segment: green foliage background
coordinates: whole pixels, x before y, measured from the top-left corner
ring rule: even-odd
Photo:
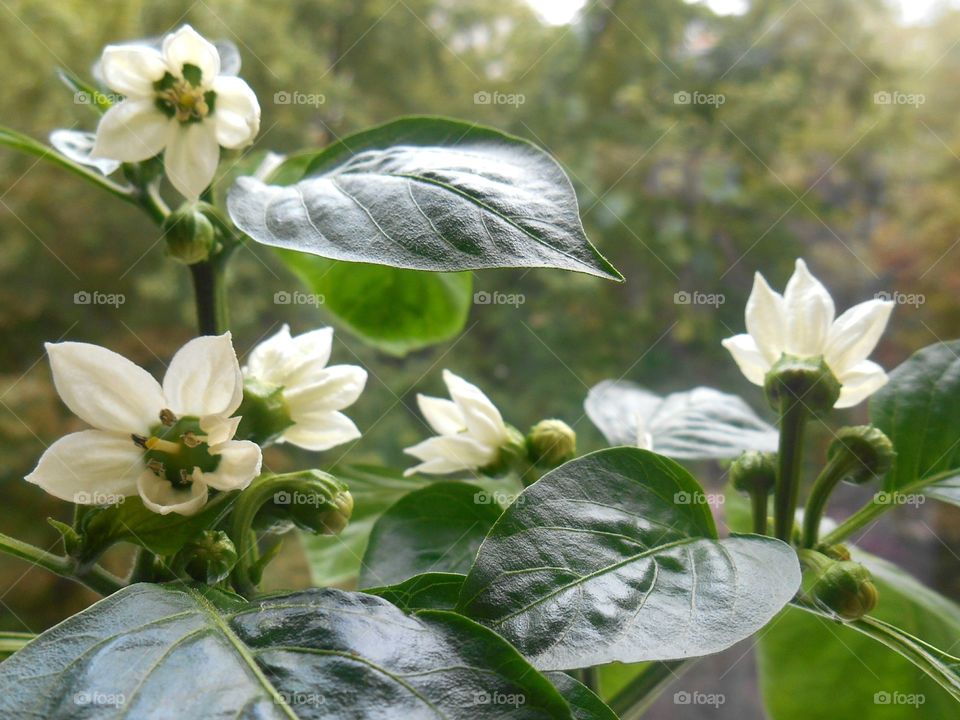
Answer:
[[[552,415],[574,424],[585,450],[601,443],[581,411],[587,388],[603,378],[623,376],[665,391],[703,383],[741,392],[760,409],[761,394],[742,380],[718,340],[742,329],[742,309],[756,268],[781,287],[796,256],[804,255],[843,308],[881,291],[924,295],[924,305],[900,305],[876,358],[890,368],[917,347],[958,335],[960,188],[959,12],[946,14],[933,26],[898,26],[894,12],[878,0],[754,0],[747,15],[722,17],[680,0],[600,0],[570,26],[544,25],[523,0],[298,0],[281,4],[217,0],[174,2],[8,0],[0,6],[0,122],[42,139],[56,127],[94,129],[96,119],[54,77],[58,66],[85,76],[107,42],[160,34],[184,22],[239,45],[246,77],[262,100],[263,124],[255,149],[285,152],[324,144],[364,127],[408,113],[449,115],[492,125],[537,142],[558,157],[576,187],[589,237],[628,279],[624,286],[551,270],[478,272],[474,290],[523,294],[523,305],[474,305],[460,339],[401,358],[380,355],[341,329],[333,361],[359,363],[371,370],[368,390],[350,413],[365,433],[355,447],[332,450],[320,460],[325,467],[350,452],[350,460],[406,464],[400,450],[426,433],[415,410],[415,392],[441,392],[440,368],[447,367],[480,384],[518,428]],[[0,528],[48,548],[56,541],[44,518],[69,510],[21,481],[46,445],[79,425],[55,397],[42,342],[64,338],[102,343],[161,374],[164,362],[194,331],[188,273],[165,258],[158,232],[133,210],[39,161],[4,150],[0,154]],[[297,333],[328,321],[315,307],[274,304],[274,292],[301,289],[295,277],[264,247],[240,252],[231,275],[233,329],[241,354],[287,321]],[[40,630],[90,602],[83,590],[12,561],[0,560],[0,628]],[[77,291],[124,294],[120,307],[74,304]],[[678,291],[724,294],[718,307],[675,303]],[[723,94],[721,105],[677,104],[673,95],[681,91]],[[275,471],[304,463],[289,451],[270,450],[265,460]],[[877,103],[879,91],[923,95],[921,105]],[[521,95],[520,104],[476,104],[479,92]],[[278,92],[323,96],[316,105],[282,104]],[[935,542],[928,574],[957,577],[938,570]],[[283,570],[295,585],[299,570],[295,559]]]

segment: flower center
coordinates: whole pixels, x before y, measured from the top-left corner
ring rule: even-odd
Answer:
[[[214,111],[216,93],[203,87],[201,69],[195,65],[184,64],[181,71],[182,76],[178,78],[169,72],[153,85],[156,91],[156,107],[170,118],[174,118],[182,124],[200,122]]]
[[[205,435],[199,425],[199,418],[190,416],[178,418],[169,410],[163,410],[160,414],[160,424],[153,428],[149,437],[133,435],[132,440],[139,447],[145,450],[144,457],[147,467],[158,477],[168,480],[175,488],[183,489],[192,486],[195,471],[212,472],[218,467],[221,459],[219,455],[210,455]]]

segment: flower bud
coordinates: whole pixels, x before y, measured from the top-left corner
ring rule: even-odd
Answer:
[[[521,475],[529,468],[529,460],[526,439],[516,428],[506,424],[508,441],[500,446],[498,455],[495,461],[479,469],[482,474],[492,477],[496,477],[515,472]]]
[[[801,358],[784,354],[765,376],[764,390],[769,403],[778,410],[786,399],[799,402],[813,414],[818,415],[826,412],[833,408],[840,395],[841,385],[825,362],[822,357],[812,358]]]
[[[878,592],[869,571],[859,563],[848,560],[835,560],[814,550],[800,550],[799,555],[805,571],[803,581],[803,593],[807,599],[828,610],[845,620],[856,620],[870,612],[876,605],[878,598]]]
[[[560,419],[546,419],[539,422],[531,428],[526,440],[530,458],[534,463],[551,468],[561,465],[574,457],[576,453],[576,434],[572,428]]]
[[[243,399],[236,413],[242,417],[234,438],[250,440],[263,447],[268,446],[289,427],[293,425],[288,406],[284,398],[281,386],[268,385],[249,378],[244,381]]]
[[[261,506],[255,521],[257,528],[269,527],[275,532],[288,528],[290,524],[304,530],[318,534],[335,535],[344,529],[348,523],[353,509],[353,499],[346,485],[327,473],[315,469],[275,476],[268,479],[274,491],[271,498]]]
[[[848,470],[841,479],[854,484],[861,484],[872,480],[885,474],[891,467],[896,454],[889,438],[877,428],[869,425],[842,428],[837,431],[835,440],[831,444],[828,450],[828,456],[831,460],[843,454],[849,457]]]
[[[162,228],[166,241],[168,254],[175,259],[188,265],[202,262],[208,258],[216,243],[216,232],[211,222],[196,204],[186,204],[172,213],[164,220]]]
[[[172,568],[178,574],[184,573],[194,580],[211,585],[217,584],[227,578],[239,559],[233,543],[224,531],[207,530],[202,532],[184,545],[174,558]]]
[[[740,455],[730,466],[729,473],[733,485],[736,490],[747,493],[759,492],[767,495],[774,487],[776,479],[777,467],[776,454],[757,451],[747,451]]]

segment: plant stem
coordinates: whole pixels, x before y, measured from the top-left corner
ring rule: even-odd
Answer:
[[[190,266],[194,288],[199,335],[217,335],[225,332],[228,326],[227,308],[224,275],[226,255],[221,255]]]
[[[766,535],[768,531],[768,491],[755,490],[750,493],[753,523],[753,532],[762,535]]]
[[[580,682],[589,689],[596,694],[599,694],[599,680],[597,670],[595,667],[589,667],[578,670],[579,680]]]
[[[143,582],[152,582],[154,579],[154,567],[155,555],[145,548],[141,547],[137,550],[136,559],[130,577],[130,583]]]
[[[813,548],[817,543],[820,524],[827,501],[841,479],[849,473],[852,465],[856,462],[848,453],[838,453],[834,458],[830,459],[815,481],[807,501],[804,513],[804,525],[802,543],[802,547]]]
[[[17,632],[4,631],[0,633],[0,660],[2,660],[18,651],[29,642],[36,637],[34,634]]]
[[[608,704],[620,720],[633,720],[640,717],[649,707],[663,689],[672,681],[677,678],[693,664],[694,660],[678,660],[662,662],[651,662],[636,677],[611,699]]]
[[[785,393],[781,401],[780,434],[779,440],[778,465],[774,502],[775,536],[779,539],[789,543],[794,525],[795,514],[798,502],[803,441],[809,413],[801,400]]]
[[[103,595],[109,595],[125,586],[122,580],[97,565],[79,570],[72,559],[47,552],[30,544],[0,533],[0,551],[18,557],[61,576],[74,580]]]

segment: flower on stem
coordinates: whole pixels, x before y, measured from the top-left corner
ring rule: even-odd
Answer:
[[[499,411],[481,390],[448,370],[443,370],[443,378],[452,400],[421,395],[416,396],[422,414],[437,435],[404,450],[422,462],[404,472],[408,476],[416,473],[442,474],[483,468],[495,464],[500,457],[502,448],[516,441],[503,419]]]
[[[805,359],[821,358],[842,386],[834,407],[843,408],[855,406],[888,382],[887,375],[879,365],[867,359],[875,347],[886,326],[893,306],[892,302],[876,299],[857,304],[836,318],[834,302],[826,288],[811,274],[803,260],[797,259],[795,270],[782,295],[772,290],[761,274],[757,272],[745,312],[747,333],[725,339],[723,343],[749,381],[762,387],[767,374],[784,355]]]
[[[242,399],[242,377],[229,332],[224,335],[199,337],[187,343],[174,356],[160,385],[149,373],[118,354],[97,345],[73,342],[46,344],[56,390],[69,409],[92,427],[63,437],[48,448],[26,479],[57,497],[80,504],[104,504],[104,499],[139,495],[147,508],[160,514],[193,515],[206,504],[209,488],[222,491],[242,490],[260,473],[261,448],[253,442],[232,440],[240,419],[232,416]]]
[[[255,395],[263,399],[279,394],[279,407],[264,417],[264,424],[278,427],[274,440],[279,443],[286,442],[308,450],[322,451],[358,438],[362,435],[352,420],[339,411],[353,404],[363,391],[367,378],[367,372],[358,366],[342,365],[326,366],[332,351],[333,328],[323,328],[292,337],[286,323],[277,333],[254,348],[243,371],[251,401]]]
[[[103,76],[109,88],[126,98],[105,113],[99,124],[91,157],[129,162],[147,160],[163,151],[166,175],[177,190],[189,199],[197,199],[213,179],[219,162],[220,148],[239,149],[251,143],[259,130],[260,110],[256,96],[246,82],[237,77],[221,74],[221,60],[217,49],[187,24],[163,38],[160,49],[143,44],[113,45],[104,48],[101,63]]]

